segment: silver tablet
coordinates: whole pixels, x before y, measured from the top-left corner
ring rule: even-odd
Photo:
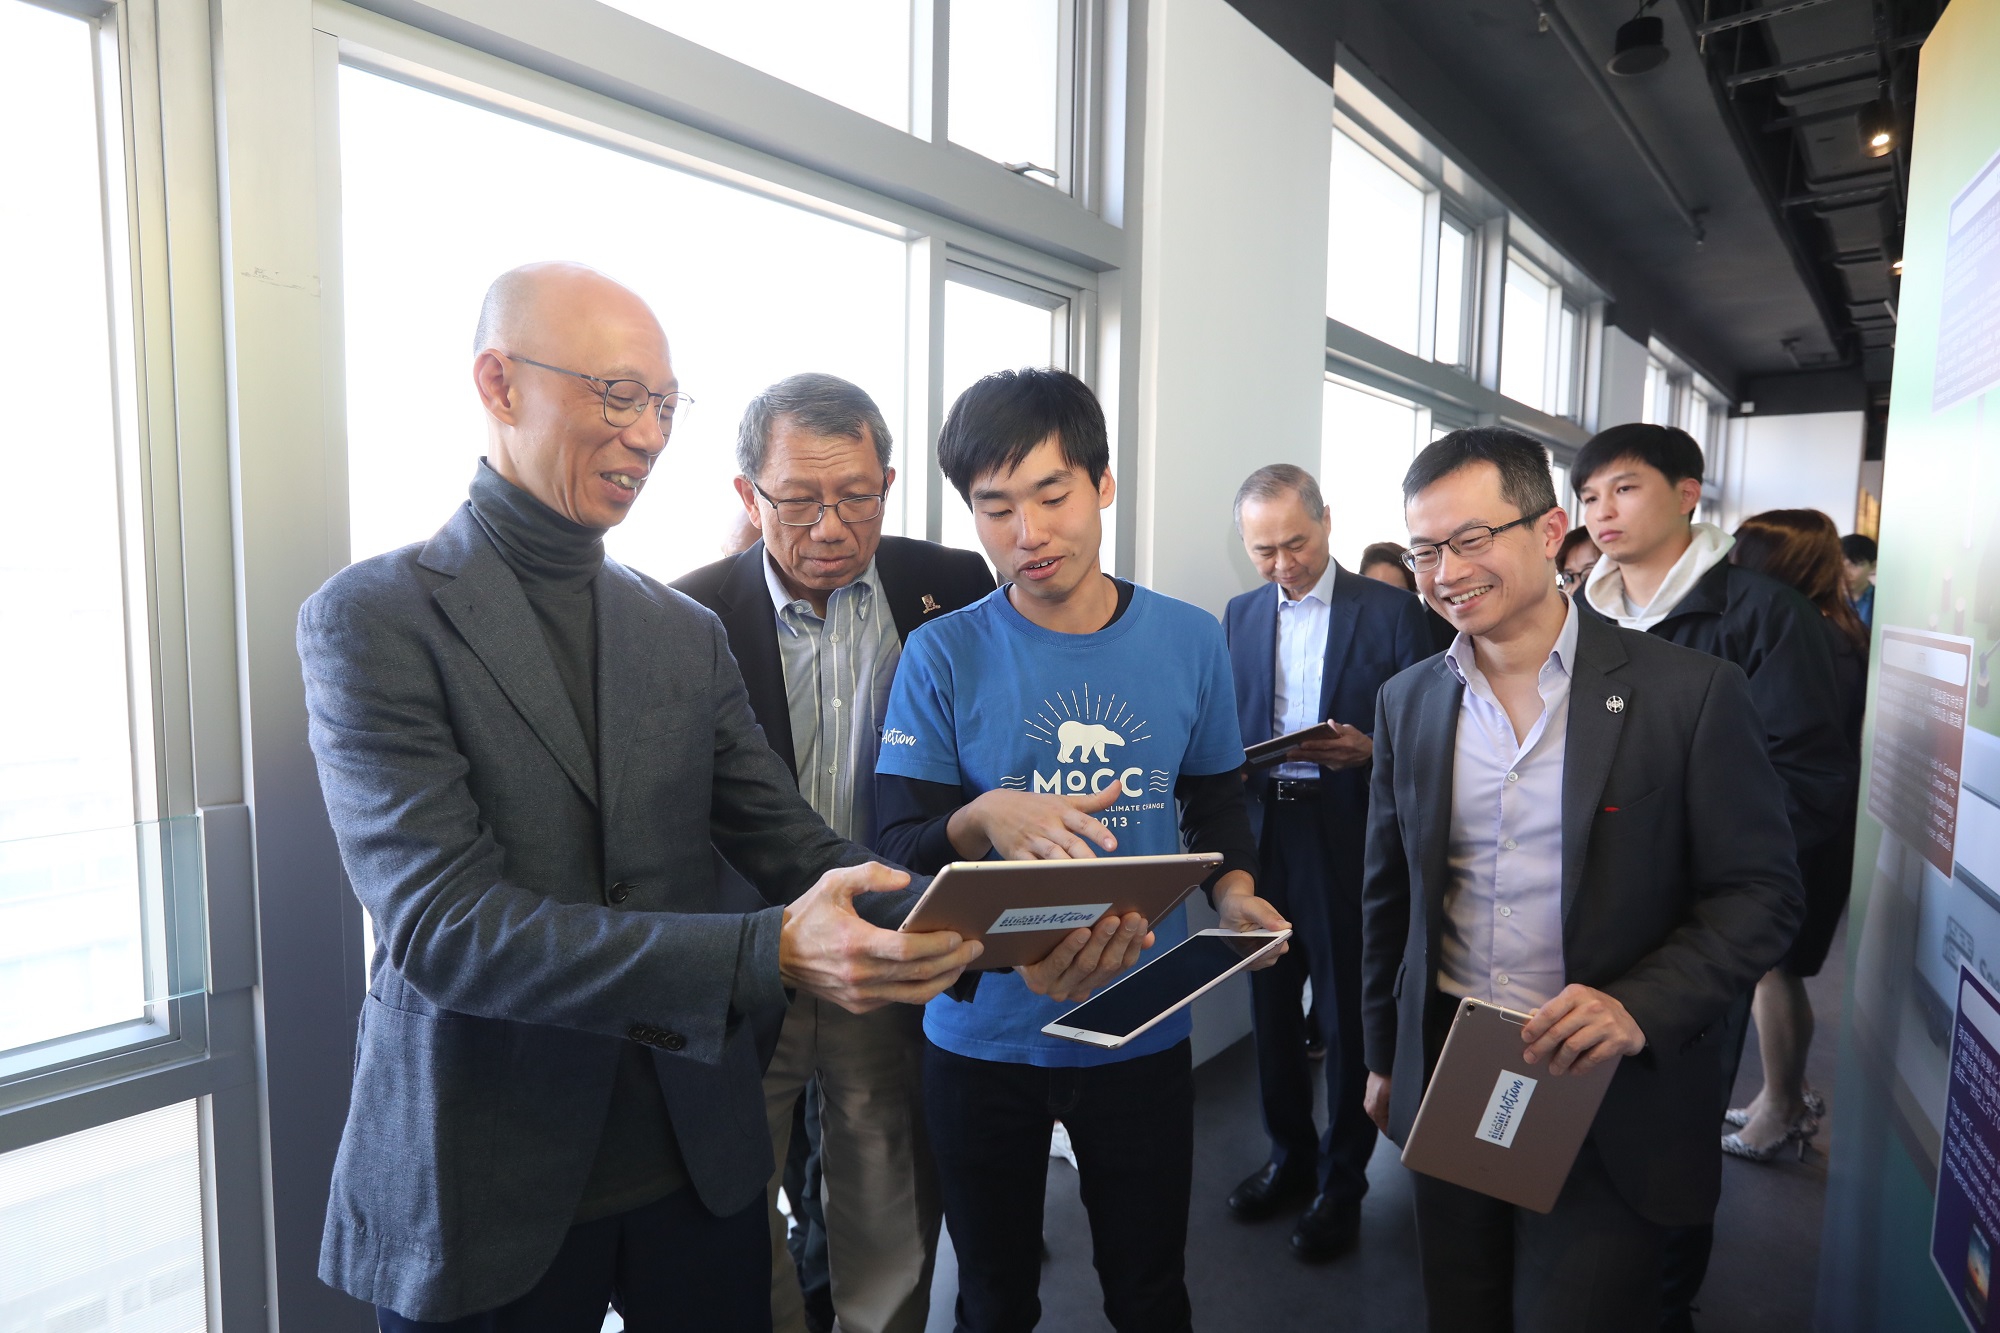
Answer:
[[[1061,860],[953,862],[940,871],[901,926],[904,932],[954,931],[966,939],[981,939],[986,949],[973,968],[989,970],[1029,965],[1044,960],[1070,931],[1092,926],[1107,914],[1139,913],[1150,923],[1160,921],[1222,864],[1220,853],[1105,857]]]

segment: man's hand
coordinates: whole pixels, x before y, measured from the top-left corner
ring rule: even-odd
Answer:
[[[1370,1072],[1367,1077],[1364,1098],[1364,1111],[1380,1131],[1386,1134],[1388,1130],[1392,1084],[1390,1076]]]
[[[852,904],[857,893],[897,890],[909,884],[909,875],[875,862],[831,870],[786,910],[780,940],[780,977],[786,986],[808,991],[855,1013],[864,1013],[893,1002],[921,1004],[946,989],[983,950],[981,943],[963,940],[956,932],[906,933],[881,929],[860,918]]]
[[[1287,930],[1292,924],[1271,904],[1255,895],[1253,878],[1243,871],[1231,871],[1221,877],[1213,888],[1212,897],[1222,928],[1239,931],[1254,930]],[[1272,965],[1289,950],[1289,942],[1281,942],[1278,947],[1251,966],[1250,970],[1261,970]]]
[[[1116,978],[1138,960],[1141,951],[1155,941],[1144,917],[1130,912],[1122,918],[1108,914],[1091,928],[1072,931],[1043,962],[1015,969],[1031,991],[1060,1002],[1079,1001]]]
[[[1625,1008],[1615,997],[1591,988],[1572,983],[1532,1013],[1531,1021],[1524,1026],[1525,1060],[1531,1064],[1547,1060],[1550,1074],[1558,1076],[1572,1069],[1581,1074],[1613,1057],[1637,1054],[1645,1048],[1647,1038]]]
[[[1336,733],[1330,739],[1310,741],[1300,745],[1283,757],[1283,762],[1310,762],[1335,770],[1355,767],[1368,762],[1372,757],[1372,738],[1350,725],[1344,725],[1329,719],[1328,724]]]
[[[996,789],[983,793],[951,815],[946,831],[955,850],[967,860],[983,858],[989,850],[997,850],[1001,858],[1009,860],[1078,859],[1095,857],[1097,848],[1113,851],[1118,842],[1107,827],[1092,815],[1113,805],[1124,793],[1115,781],[1098,793],[1063,796]]]

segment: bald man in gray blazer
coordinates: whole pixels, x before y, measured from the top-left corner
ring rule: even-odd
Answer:
[[[955,979],[979,946],[890,930],[912,901],[907,878],[831,832],[805,802],[757,726],[720,622],[689,599],[603,556],[602,537],[637,500],[682,403],[658,321],[635,294],[577,265],[540,265],[503,275],[487,298],[472,371],[490,427],[469,500],[432,539],[343,570],[303,607],[298,637],[320,779],[346,871],[377,936],[348,1115],[328,1205],[321,1278],[376,1306],[382,1328],[595,1333],[614,1302],[630,1328],[769,1329],[769,1255],[761,1203],[772,1165],[753,1027],[774,1022],[793,987],[860,1011],[896,1000],[920,1004]],[[712,847],[779,908],[728,911],[717,888]]]

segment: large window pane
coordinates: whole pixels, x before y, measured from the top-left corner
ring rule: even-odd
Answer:
[[[201,1176],[197,1104],[189,1101],[0,1155],[0,1326],[10,1330],[124,1330],[130,1333],[196,1333],[207,1328]]]
[[[1017,299],[965,282],[946,282],[943,370],[943,401],[947,411],[963,391],[986,374],[1001,370],[1054,365],[1060,310],[1041,303]],[[969,507],[948,480],[944,483],[941,536],[944,544],[983,553]],[[1111,563],[1109,544],[1102,557],[1107,569]]]
[[[129,370],[129,345],[110,316],[121,296],[119,272],[106,265],[126,244],[120,201],[106,198],[101,182],[122,180],[123,164],[103,159],[92,24],[44,9],[0,0],[0,274],[0,395],[9,404],[5,445],[0,447],[0,689],[0,1051],[140,1018],[146,989],[137,821],[153,817],[147,620],[143,586],[127,573],[143,571],[135,442],[121,429],[121,361]]]
[[[1546,410],[1547,378],[1550,332],[1550,305],[1556,289],[1511,257],[1507,264],[1503,306],[1500,392],[1505,396],[1535,408]]]
[[[1329,236],[1327,312],[1330,317],[1411,353],[1417,353],[1421,304],[1425,193],[1337,129],[1333,135]]]
[[[750,396],[780,378],[809,369],[843,376],[870,392],[899,436],[904,396],[906,254],[897,240],[350,68],[341,77],[342,181],[351,542],[356,559],[429,537],[460,503],[485,443],[485,422],[470,382],[471,337],[483,292],[495,275],[525,261],[561,258],[583,261],[629,285],[652,304],[667,331],[679,384],[695,399],[627,522],[607,540],[615,557],[665,580],[714,559],[740,508],[733,489],[735,427]],[[580,207],[574,188],[514,190],[498,208],[490,171],[499,160],[521,181],[591,182],[595,206]]]
[[[1400,484],[1416,452],[1422,412],[1412,402],[1330,378],[1324,391],[1320,479],[1332,519],[1332,554],[1348,569],[1358,571],[1360,554],[1369,544],[1389,539],[1406,545],[1408,537]]]
[[[910,130],[911,80],[911,0],[724,0],[605,0],[615,8],[901,130]]]
[[[1435,321],[1434,359],[1445,364],[1463,367],[1470,363],[1466,345],[1468,281],[1471,251],[1469,230],[1450,216],[1441,216],[1438,233],[1437,286]]]
[[[1061,170],[1058,142],[1062,16],[1068,7],[1062,0],[953,0],[950,6],[948,126],[951,141],[1018,170],[1026,163],[1053,172]],[[1068,187],[1043,171],[1040,178]]]

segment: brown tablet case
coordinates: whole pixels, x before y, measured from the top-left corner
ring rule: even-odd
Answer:
[[[1333,738],[1334,732],[1331,723],[1322,722],[1246,747],[1246,762],[1253,767],[1280,761],[1284,755],[1304,742]]]
[[[1548,1213],[1556,1202],[1620,1060],[1615,1058],[1583,1073],[1550,1074],[1545,1063],[1529,1064],[1523,1060],[1522,1028],[1529,1015],[1469,999],[1462,999],[1401,1157],[1409,1168],[1539,1213]]]
[[[954,862],[942,869],[900,927],[905,932],[957,931],[965,939],[981,939],[986,949],[973,966],[976,971],[1009,968],[1042,962],[1068,932],[1093,925],[1105,914],[1137,912],[1157,923],[1222,864],[1219,853],[1174,855],[1089,858],[1068,860]]]

